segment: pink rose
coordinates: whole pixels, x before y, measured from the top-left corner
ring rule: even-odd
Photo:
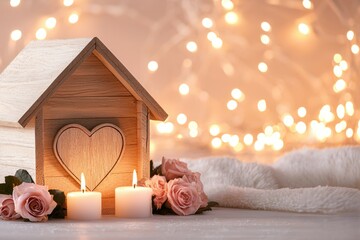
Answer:
[[[31,221],[47,221],[47,215],[51,214],[53,210],[57,205],[53,198],[48,191],[48,187],[39,185],[32,183],[22,183],[21,185],[14,187],[13,191],[13,195],[15,206],[15,211],[20,214],[22,218],[28,219]]]
[[[206,207],[208,204],[208,198],[203,189],[203,185],[200,179],[201,174],[197,172],[192,172],[188,174],[183,176],[183,178],[184,180],[189,182],[190,183],[194,182],[196,184],[196,188],[201,199],[201,203],[202,202],[200,207]]]
[[[163,203],[166,202],[167,198],[168,185],[167,184],[165,177],[157,175],[154,175],[151,179],[146,181],[146,186],[152,188],[153,192],[154,197],[155,196],[154,200],[154,204],[155,204],[157,209],[159,209],[161,208]]]
[[[195,182],[190,183],[182,178],[177,178],[168,182],[168,191],[167,196],[168,200],[167,202],[171,208],[176,214],[185,216],[188,215],[195,214],[200,207],[202,203],[202,201],[199,194]]]
[[[15,212],[15,208],[13,199],[11,195],[3,195],[1,196],[0,197],[0,218],[4,220],[11,220],[20,218],[20,215]]]
[[[162,165],[161,167],[162,175],[165,176],[167,181],[177,178],[180,178],[186,174],[190,172],[190,171],[187,166],[187,164],[176,159],[165,159],[163,156],[162,161]]]

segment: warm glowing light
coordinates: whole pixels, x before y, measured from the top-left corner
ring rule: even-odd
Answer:
[[[310,123],[311,128],[314,130],[318,127],[319,123],[318,121],[314,120],[313,119]]]
[[[353,31],[351,30],[349,30],[346,35],[348,40],[350,41],[353,40],[355,35]]]
[[[174,128],[174,127],[173,123],[169,122],[163,123],[165,122],[162,122],[157,124],[157,131],[162,134],[166,133],[168,134],[173,132]]]
[[[186,46],[186,47],[189,52],[193,52],[192,53],[197,51],[198,47],[196,43],[192,41],[191,41],[187,43]]]
[[[274,142],[273,146],[272,146],[275,151],[279,151],[280,150],[284,147],[284,143],[283,140],[279,139],[278,139]]]
[[[339,119],[343,119],[345,116],[345,108],[343,104],[339,104],[337,107],[336,112],[337,112],[337,116]]]
[[[334,54],[334,55],[333,59],[335,63],[340,63],[342,59],[342,58],[341,54],[338,53]]]
[[[294,118],[289,114],[285,114],[282,119],[283,122],[285,126],[290,127],[294,124]]]
[[[335,117],[333,113],[332,113],[329,105],[324,105],[321,109],[319,113],[319,120],[322,122],[328,123],[333,121]]]
[[[332,135],[332,131],[329,127],[325,127],[323,128],[319,131],[319,135],[318,136],[320,141],[324,141]]]
[[[342,79],[338,79],[333,86],[333,91],[336,93],[343,91],[347,86],[346,82]]]
[[[179,89],[179,93],[182,95],[188,95],[190,90],[189,84],[188,86],[186,83],[184,83],[180,85],[178,91]]]
[[[46,38],[47,34],[46,30],[43,28],[39,28],[36,32],[36,37],[38,40],[42,40]]]
[[[255,152],[256,151],[260,151],[264,150],[265,146],[263,142],[259,141],[256,141],[254,145]]]
[[[81,188],[80,186],[81,192],[87,191],[86,190],[86,185],[85,178],[83,173],[81,173]]]
[[[152,142],[151,140],[150,145],[150,152],[151,154],[155,152],[156,148],[156,145],[153,140]]]
[[[68,19],[69,23],[73,24],[77,23],[79,19],[79,15],[75,13],[72,13],[69,17]]]
[[[349,128],[345,130],[347,131],[344,133],[346,133],[346,137],[349,138],[353,137],[354,132],[353,129]]]
[[[221,39],[217,37],[217,39],[216,37],[213,41],[212,39],[212,46],[217,49],[221,48],[223,44],[223,43],[222,39]]]
[[[235,151],[237,152],[241,152],[244,148],[243,144],[239,142],[234,148]]]
[[[268,68],[267,64],[263,62],[260,62],[258,65],[258,70],[263,73],[267,72]]]
[[[265,45],[268,45],[270,42],[270,37],[268,35],[264,34],[262,34],[260,38],[261,42]]]
[[[348,64],[345,60],[341,60],[339,64],[339,65],[343,71],[346,71],[348,68]]]
[[[358,45],[357,44],[353,44],[351,47],[351,50],[353,54],[358,54],[360,50]]]
[[[229,143],[230,146],[235,147],[238,145],[239,141],[240,140],[238,135],[234,135],[232,136],[231,137]]]
[[[230,111],[231,111],[236,109],[238,105],[236,101],[234,100],[230,100],[229,102],[228,100],[227,107]]]
[[[271,30],[271,25],[267,22],[265,21],[261,23],[261,29],[265,32],[270,32]]]
[[[213,41],[216,39],[217,39],[217,37],[216,33],[212,32],[209,32],[207,35],[207,39],[212,42]]]
[[[208,18],[204,18],[203,17],[202,22],[203,27],[208,28],[208,29],[212,27],[213,26],[213,22],[212,19]]]
[[[212,147],[216,149],[220,148],[222,144],[222,142],[220,138],[216,137],[217,138],[213,138],[211,142]]]
[[[232,10],[234,7],[234,5],[232,1],[230,0],[222,0],[221,3],[223,8],[227,10]]]
[[[338,65],[335,65],[333,69],[333,72],[336,77],[341,77],[343,73],[343,72],[342,68]]]
[[[21,4],[21,0],[10,0],[10,6],[12,7],[16,7],[20,5]]]
[[[188,125],[188,128],[191,130],[198,129],[198,123],[194,121],[190,121]]]
[[[225,143],[229,142],[231,139],[231,135],[226,133],[227,134],[223,134],[221,137],[221,140]]]
[[[12,31],[10,36],[13,41],[17,41],[21,39],[22,35],[22,32],[19,30],[17,29]]]
[[[239,89],[238,88],[234,88],[231,92],[231,95],[232,97],[240,102],[244,101],[245,97],[244,93]]]
[[[272,126],[266,126],[264,130],[265,135],[269,136],[273,133],[273,129]]]
[[[307,128],[305,123],[301,121],[297,123],[295,129],[299,134],[303,134],[305,133]]]
[[[307,112],[306,108],[305,107],[301,107],[299,108],[298,108],[297,112],[299,117],[302,118],[306,116]]]
[[[338,134],[339,133],[346,129],[347,125],[346,121],[342,120],[342,121],[336,124],[335,126],[335,130]]]
[[[215,136],[216,136],[220,133],[220,129],[219,125],[215,124],[211,125],[209,129],[210,135]]]
[[[137,184],[137,174],[135,168],[133,171],[132,186],[135,188]]]
[[[72,4],[73,6],[74,0],[63,0],[63,5],[67,7],[71,6]]]
[[[198,133],[198,129],[190,129],[189,133],[190,137],[194,138],[198,136],[199,132]]]
[[[345,105],[345,107],[347,115],[352,116],[354,115],[354,107],[352,102],[348,101],[347,101]]]
[[[302,3],[302,4],[305,9],[310,9],[308,10],[312,9],[313,5],[312,7],[312,2],[309,0],[303,0]]]
[[[252,144],[254,139],[253,140],[253,135],[252,135],[248,133],[248,134],[245,135],[243,140],[245,145],[247,145],[248,146]]]
[[[306,35],[308,35],[310,32],[310,27],[308,25],[304,23],[300,23],[298,26],[298,30],[301,34]]]
[[[259,133],[257,136],[257,139],[263,141],[265,141],[266,137],[267,136],[263,133]]]
[[[260,99],[262,100],[259,100],[257,105],[258,109],[260,112],[264,112],[266,110],[267,106],[266,101],[264,99]]]
[[[57,22],[56,18],[52,17],[49,17],[45,22],[45,24],[46,28],[51,29],[55,28]]]
[[[225,14],[225,21],[229,24],[233,25],[237,23],[238,23],[239,18],[237,14],[234,12],[232,11]]]
[[[178,124],[183,125],[187,122],[187,117],[184,113],[180,113],[177,117],[177,120]]]
[[[149,62],[148,65],[148,69],[149,71],[154,72],[158,70],[158,66],[159,67],[157,62],[153,60]]]

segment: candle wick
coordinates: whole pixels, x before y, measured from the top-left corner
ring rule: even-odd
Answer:
[[[85,191],[85,189],[84,189],[81,190],[83,194]]]
[[[135,190],[136,184],[133,185],[133,186]]]

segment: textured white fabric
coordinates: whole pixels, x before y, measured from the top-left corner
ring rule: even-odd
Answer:
[[[180,159],[186,162],[191,170],[200,172],[205,191],[209,197],[209,200],[218,202],[220,206],[227,207],[302,212],[314,212],[331,213],[347,211],[360,211],[360,147],[341,147],[318,150],[314,149],[302,149],[287,154],[282,157],[272,166],[253,163],[242,162],[235,158],[227,157],[211,157],[196,159]]]

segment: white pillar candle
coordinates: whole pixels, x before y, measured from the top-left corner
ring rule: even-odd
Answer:
[[[101,218],[101,209],[102,211],[101,202],[101,192],[85,192],[86,187],[85,186],[85,179],[83,173],[81,175],[81,192],[69,192],[67,195],[67,218],[77,220],[95,220]]]
[[[115,214],[117,217],[130,218],[143,218],[152,216],[152,189],[147,187],[140,187],[136,186],[137,180],[136,172],[134,169],[133,178],[133,186],[129,187],[119,187],[115,189]]]

